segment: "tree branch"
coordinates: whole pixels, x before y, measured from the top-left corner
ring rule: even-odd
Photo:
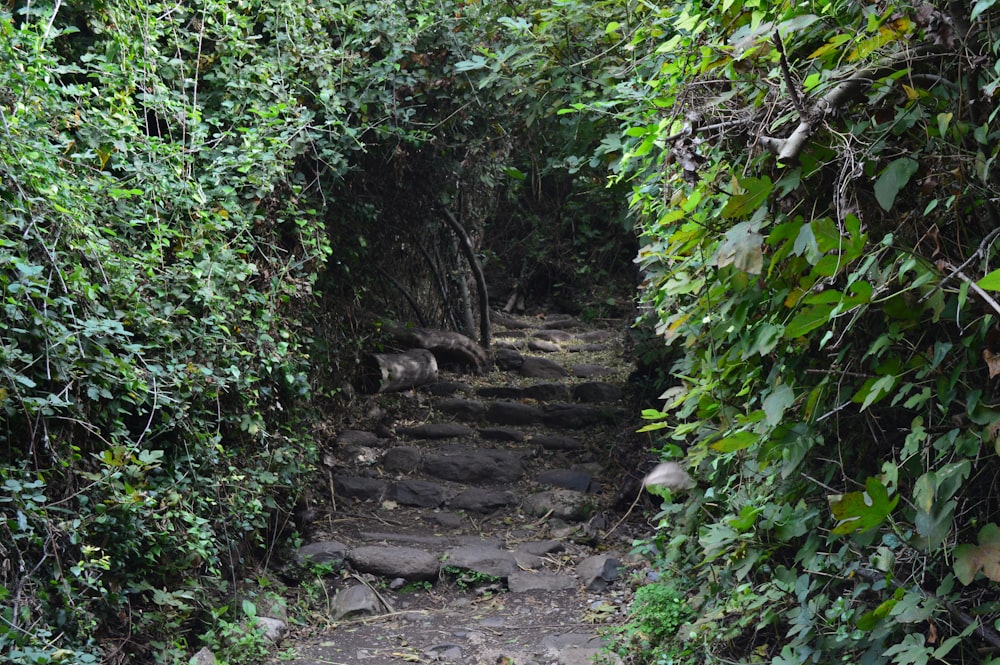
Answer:
[[[448,208],[441,208],[445,220],[459,238],[461,246],[475,278],[479,297],[480,321],[480,345],[485,349],[489,349],[490,341],[489,302],[485,278],[470,238],[465,229]]]
[[[933,45],[923,45],[886,58],[876,63],[870,68],[857,71],[839,82],[815,102],[811,109],[806,109],[800,123],[792,133],[785,139],[763,136],[759,137],[758,142],[770,151],[776,154],[780,163],[796,163],[799,156],[824,117],[838,113],[846,104],[878,80],[895,72],[908,65],[916,58],[942,52],[943,48]]]

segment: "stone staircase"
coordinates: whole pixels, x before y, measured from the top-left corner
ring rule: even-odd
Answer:
[[[325,599],[311,624],[288,632],[281,647],[290,647],[297,665],[428,663],[546,665],[579,665],[591,662],[601,651],[600,627],[620,616],[626,596],[623,560],[631,541],[614,524],[620,515],[608,511],[618,485],[607,474],[615,465],[615,441],[635,428],[622,401],[629,367],[623,356],[623,324],[617,330],[599,329],[567,317],[501,317],[495,323],[495,367],[483,376],[445,374],[437,383],[414,391],[373,396],[353,428],[340,432],[326,457],[329,489],[309,541],[294,554],[303,580],[324,571]]]

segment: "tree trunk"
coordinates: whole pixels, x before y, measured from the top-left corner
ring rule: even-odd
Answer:
[[[461,241],[460,245],[463,250],[475,278],[479,297],[480,321],[480,345],[485,349],[489,349],[491,341],[490,336],[489,305],[487,289],[484,275],[470,238],[465,229],[453,214],[446,208],[442,208],[443,215],[446,221]]]

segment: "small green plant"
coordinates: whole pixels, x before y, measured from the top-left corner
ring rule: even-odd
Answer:
[[[455,583],[461,590],[465,591],[499,584],[501,578],[477,571],[463,569],[453,566],[445,566],[441,569],[448,577],[452,578]]]
[[[426,592],[432,590],[432,583],[429,581],[423,580],[425,581],[415,581],[407,583],[399,589],[399,593],[404,594],[409,593]]]
[[[672,584],[657,582],[640,587],[636,592],[628,622],[615,629],[610,649],[627,663],[645,663],[659,665],[678,665],[690,662],[683,645],[677,638],[678,630],[695,615],[683,596]]]
[[[224,606],[213,612],[215,627],[203,636],[203,640],[214,652],[218,661],[230,665],[239,665],[262,662],[269,654],[270,643],[265,636],[266,628],[257,621],[257,609],[253,602],[245,600],[241,604],[242,616],[229,619],[224,617],[231,614],[229,606]]]

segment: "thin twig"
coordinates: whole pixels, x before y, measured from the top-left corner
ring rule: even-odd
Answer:
[[[941,269],[950,271],[952,275],[959,277],[962,280],[969,284],[969,288],[981,298],[1000,316],[1000,304],[974,281],[959,269],[955,267],[947,261],[939,261],[938,264]]]
[[[801,119],[805,120],[807,113],[797,89],[794,84],[783,43],[778,30],[775,30],[773,37],[774,42],[780,57],[779,61],[786,87],[791,98],[794,106],[799,113]]]
[[[985,254],[987,248],[1000,233],[1000,226],[991,232],[982,240],[974,253],[956,268],[942,279],[934,288],[921,298],[920,303],[924,302],[942,288],[949,282],[959,275],[961,271],[968,267],[971,263]]]

